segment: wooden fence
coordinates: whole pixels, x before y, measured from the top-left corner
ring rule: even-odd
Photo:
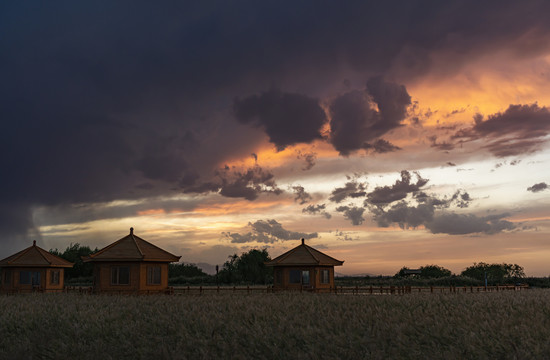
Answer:
[[[528,289],[529,285],[497,285],[495,286],[461,286],[433,287],[391,286],[358,286],[352,287],[338,286],[328,289],[322,289],[321,292],[339,294],[366,295],[390,295],[394,294],[396,295],[418,293],[477,293],[481,292],[518,291]],[[273,286],[262,287],[260,286],[235,287],[219,286],[179,286],[173,287],[173,294],[177,294],[181,295],[188,294],[193,294],[198,295],[216,293],[269,293],[278,292],[283,290],[274,289]],[[309,289],[302,289],[292,291],[296,292],[313,292]]]
[[[321,292],[345,295],[400,295],[418,293],[472,293],[489,292],[512,291],[521,291],[529,288],[529,285],[520,285],[473,286],[448,286],[444,287],[440,286],[423,287],[403,286],[338,286],[328,289],[322,289]],[[276,289],[271,286],[178,286],[171,287],[160,293],[179,295],[226,294],[230,293],[237,294],[266,293],[280,292],[285,290]],[[68,293],[72,293],[89,294],[93,293],[93,288],[89,286],[66,286],[62,291]],[[139,294],[158,294],[158,291],[148,291],[130,292],[121,290],[120,292],[112,291],[107,293],[115,295],[118,294],[138,295]],[[310,289],[304,289],[291,291],[295,292],[315,292]]]

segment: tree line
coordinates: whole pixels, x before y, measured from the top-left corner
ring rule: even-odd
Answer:
[[[480,262],[467,267],[459,274],[453,274],[449,269],[436,265],[426,265],[414,270],[407,267],[401,268],[392,278],[381,276],[377,278],[365,277],[361,278],[349,277],[339,280],[344,285],[352,279],[355,283],[360,280],[364,281],[397,282],[401,283],[410,282],[417,282],[465,285],[483,284],[486,278],[489,285],[510,283],[526,281],[530,279],[540,286],[550,286],[550,278],[526,278],[523,267],[517,264],[491,264]],[[234,254],[229,256],[221,267],[216,266],[217,270],[216,274],[212,275],[207,274],[194,264],[176,263],[169,264],[169,284],[174,285],[223,284],[271,284],[273,280],[273,268],[264,264],[271,259],[267,249],[253,249],[240,255]],[[82,257],[95,253],[98,249],[92,249],[88,246],[72,243],[62,252],[56,249],[49,252],[74,263],[74,267],[65,269],[65,276],[68,283],[92,283],[93,265],[82,261]]]

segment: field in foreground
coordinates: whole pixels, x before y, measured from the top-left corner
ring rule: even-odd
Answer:
[[[413,294],[401,296],[362,296],[317,294],[256,294],[184,296],[96,296],[73,294],[36,294],[0,297],[0,359],[72,359],[76,358],[93,359],[208,359],[221,358],[242,359],[263,358],[286,359],[339,359],[428,358],[432,359],[497,358],[504,359],[547,358],[550,354],[550,290],[529,290],[520,292],[441,294]]]

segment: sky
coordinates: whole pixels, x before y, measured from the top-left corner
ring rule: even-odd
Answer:
[[[410,1],[261,1],[152,2],[148,1],[46,2],[3,2],[0,6],[0,169],[0,259],[31,245],[34,239],[43,249],[64,249],[73,243],[101,248],[127,235],[133,226],[135,234],[209,271],[217,264],[222,265],[230,255],[266,247],[272,258],[300,244],[300,240],[344,262],[336,271],[341,274],[393,275],[401,268],[437,264],[458,273],[475,262],[518,263],[529,276],[549,276],[550,262],[550,3],[546,1]]]

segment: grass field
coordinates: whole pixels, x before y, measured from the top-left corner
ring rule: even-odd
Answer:
[[[532,290],[518,292],[441,294],[422,294],[370,296],[277,293],[273,294],[234,294],[191,296],[97,296],[73,294],[34,294],[14,296],[0,296],[0,359],[218,359],[250,359],[263,358],[286,359],[397,359],[401,358],[458,359],[521,359],[550,357],[550,290]]]

